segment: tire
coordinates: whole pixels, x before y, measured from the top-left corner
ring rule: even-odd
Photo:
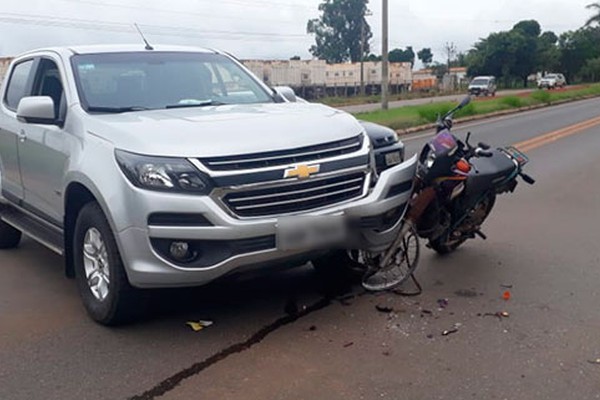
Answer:
[[[452,253],[468,240],[468,238],[463,238],[455,241],[449,244],[445,239],[444,241],[445,235],[444,235],[434,240],[429,240],[429,247],[441,255],[446,255]],[[490,213],[495,203],[496,195],[491,195],[484,201],[488,201],[487,202],[485,213],[480,223],[483,223]]]
[[[84,307],[92,319],[102,325],[111,326],[122,324],[132,320],[142,308],[139,292],[129,284],[119,252],[110,226],[99,205],[95,202],[91,202],[83,207],[76,220],[73,243],[73,251],[75,275],[79,291]]]
[[[464,243],[468,239],[463,239],[450,245],[447,244],[440,238],[433,240],[429,241],[429,247],[441,255],[445,255],[449,254],[453,252]]]
[[[18,247],[22,236],[22,232],[18,230],[5,222],[0,220],[0,249],[10,249]]]
[[[351,259],[346,250],[336,250],[322,257],[312,260],[312,264],[316,272],[323,277],[330,279],[332,278],[358,282],[364,275],[366,271],[366,267]]]

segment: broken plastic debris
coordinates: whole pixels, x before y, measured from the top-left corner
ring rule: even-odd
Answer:
[[[388,314],[393,312],[394,310],[393,308],[388,306],[376,305],[376,310],[382,313],[388,313]]]
[[[354,344],[353,342],[349,342],[343,345],[345,346],[342,347],[347,348],[353,346]]]
[[[509,291],[505,291],[503,294],[502,298],[506,301],[510,300],[511,298],[511,292]]]
[[[443,309],[447,307],[449,303],[449,300],[445,298],[443,299],[438,299],[437,302],[439,306],[439,307]]]
[[[510,316],[510,314],[508,312],[504,311],[500,312],[492,313],[487,313],[483,314],[483,317],[489,316],[496,317],[500,320],[502,320],[502,318],[509,318]]]
[[[593,360],[589,360],[587,361],[591,364],[597,365],[600,365],[600,358]]]
[[[505,289],[512,289],[513,287],[513,285],[512,284],[508,285],[506,284],[502,284],[499,286]]]
[[[447,336],[458,332],[458,330],[457,328],[453,328],[453,329],[443,331],[442,334],[442,336]]]
[[[194,332],[198,332],[214,324],[213,323],[212,321],[205,321],[201,320],[199,321],[190,321],[186,322],[186,325],[190,326],[191,328]]]

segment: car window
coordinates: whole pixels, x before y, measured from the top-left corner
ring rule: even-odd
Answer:
[[[219,54],[203,53],[150,52],[134,52],[130,53],[117,53],[78,55],[71,58],[82,104],[86,110],[112,109],[120,108],[161,109],[172,107],[202,104],[209,102],[217,104],[233,104],[273,102],[272,97],[247,73],[229,58]]]
[[[32,94],[35,96],[47,96],[52,98],[55,109],[55,117],[58,118],[61,106],[64,101],[64,94],[62,82],[60,76],[59,70],[55,62],[49,59],[41,59],[39,65],[34,83]]]
[[[5,98],[5,103],[8,108],[15,112],[21,99],[29,94],[27,92],[30,75],[34,60],[27,60],[16,65],[12,72],[9,80]]]
[[[483,86],[488,84],[489,80],[485,78],[476,78],[478,79],[474,79],[471,83],[471,85],[479,85]]]

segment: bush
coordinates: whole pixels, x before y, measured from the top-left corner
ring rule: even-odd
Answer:
[[[513,108],[519,108],[523,106],[523,100],[520,98],[516,96],[508,96],[500,98],[500,102],[501,104],[506,105]]]
[[[442,116],[452,109],[455,106],[451,103],[440,103],[436,104],[423,105],[418,107],[418,113],[420,118],[424,121],[432,123],[437,120],[438,116]]]
[[[549,104],[551,101],[551,96],[549,92],[544,90],[536,90],[531,94],[531,98],[541,103],[544,103]]]

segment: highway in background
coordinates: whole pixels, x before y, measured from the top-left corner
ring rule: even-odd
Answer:
[[[467,95],[466,91],[464,94],[429,97],[406,100],[393,101],[389,102],[389,108],[397,108],[406,106],[410,106],[428,104],[436,102],[458,102]],[[352,113],[357,113],[374,111],[382,109],[380,103],[372,103],[370,104],[357,105],[338,107],[343,110]],[[517,90],[510,90],[498,91],[496,94],[497,97],[516,95],[522,93],[528,93],[533,90],[528,89],[521,89]]]

